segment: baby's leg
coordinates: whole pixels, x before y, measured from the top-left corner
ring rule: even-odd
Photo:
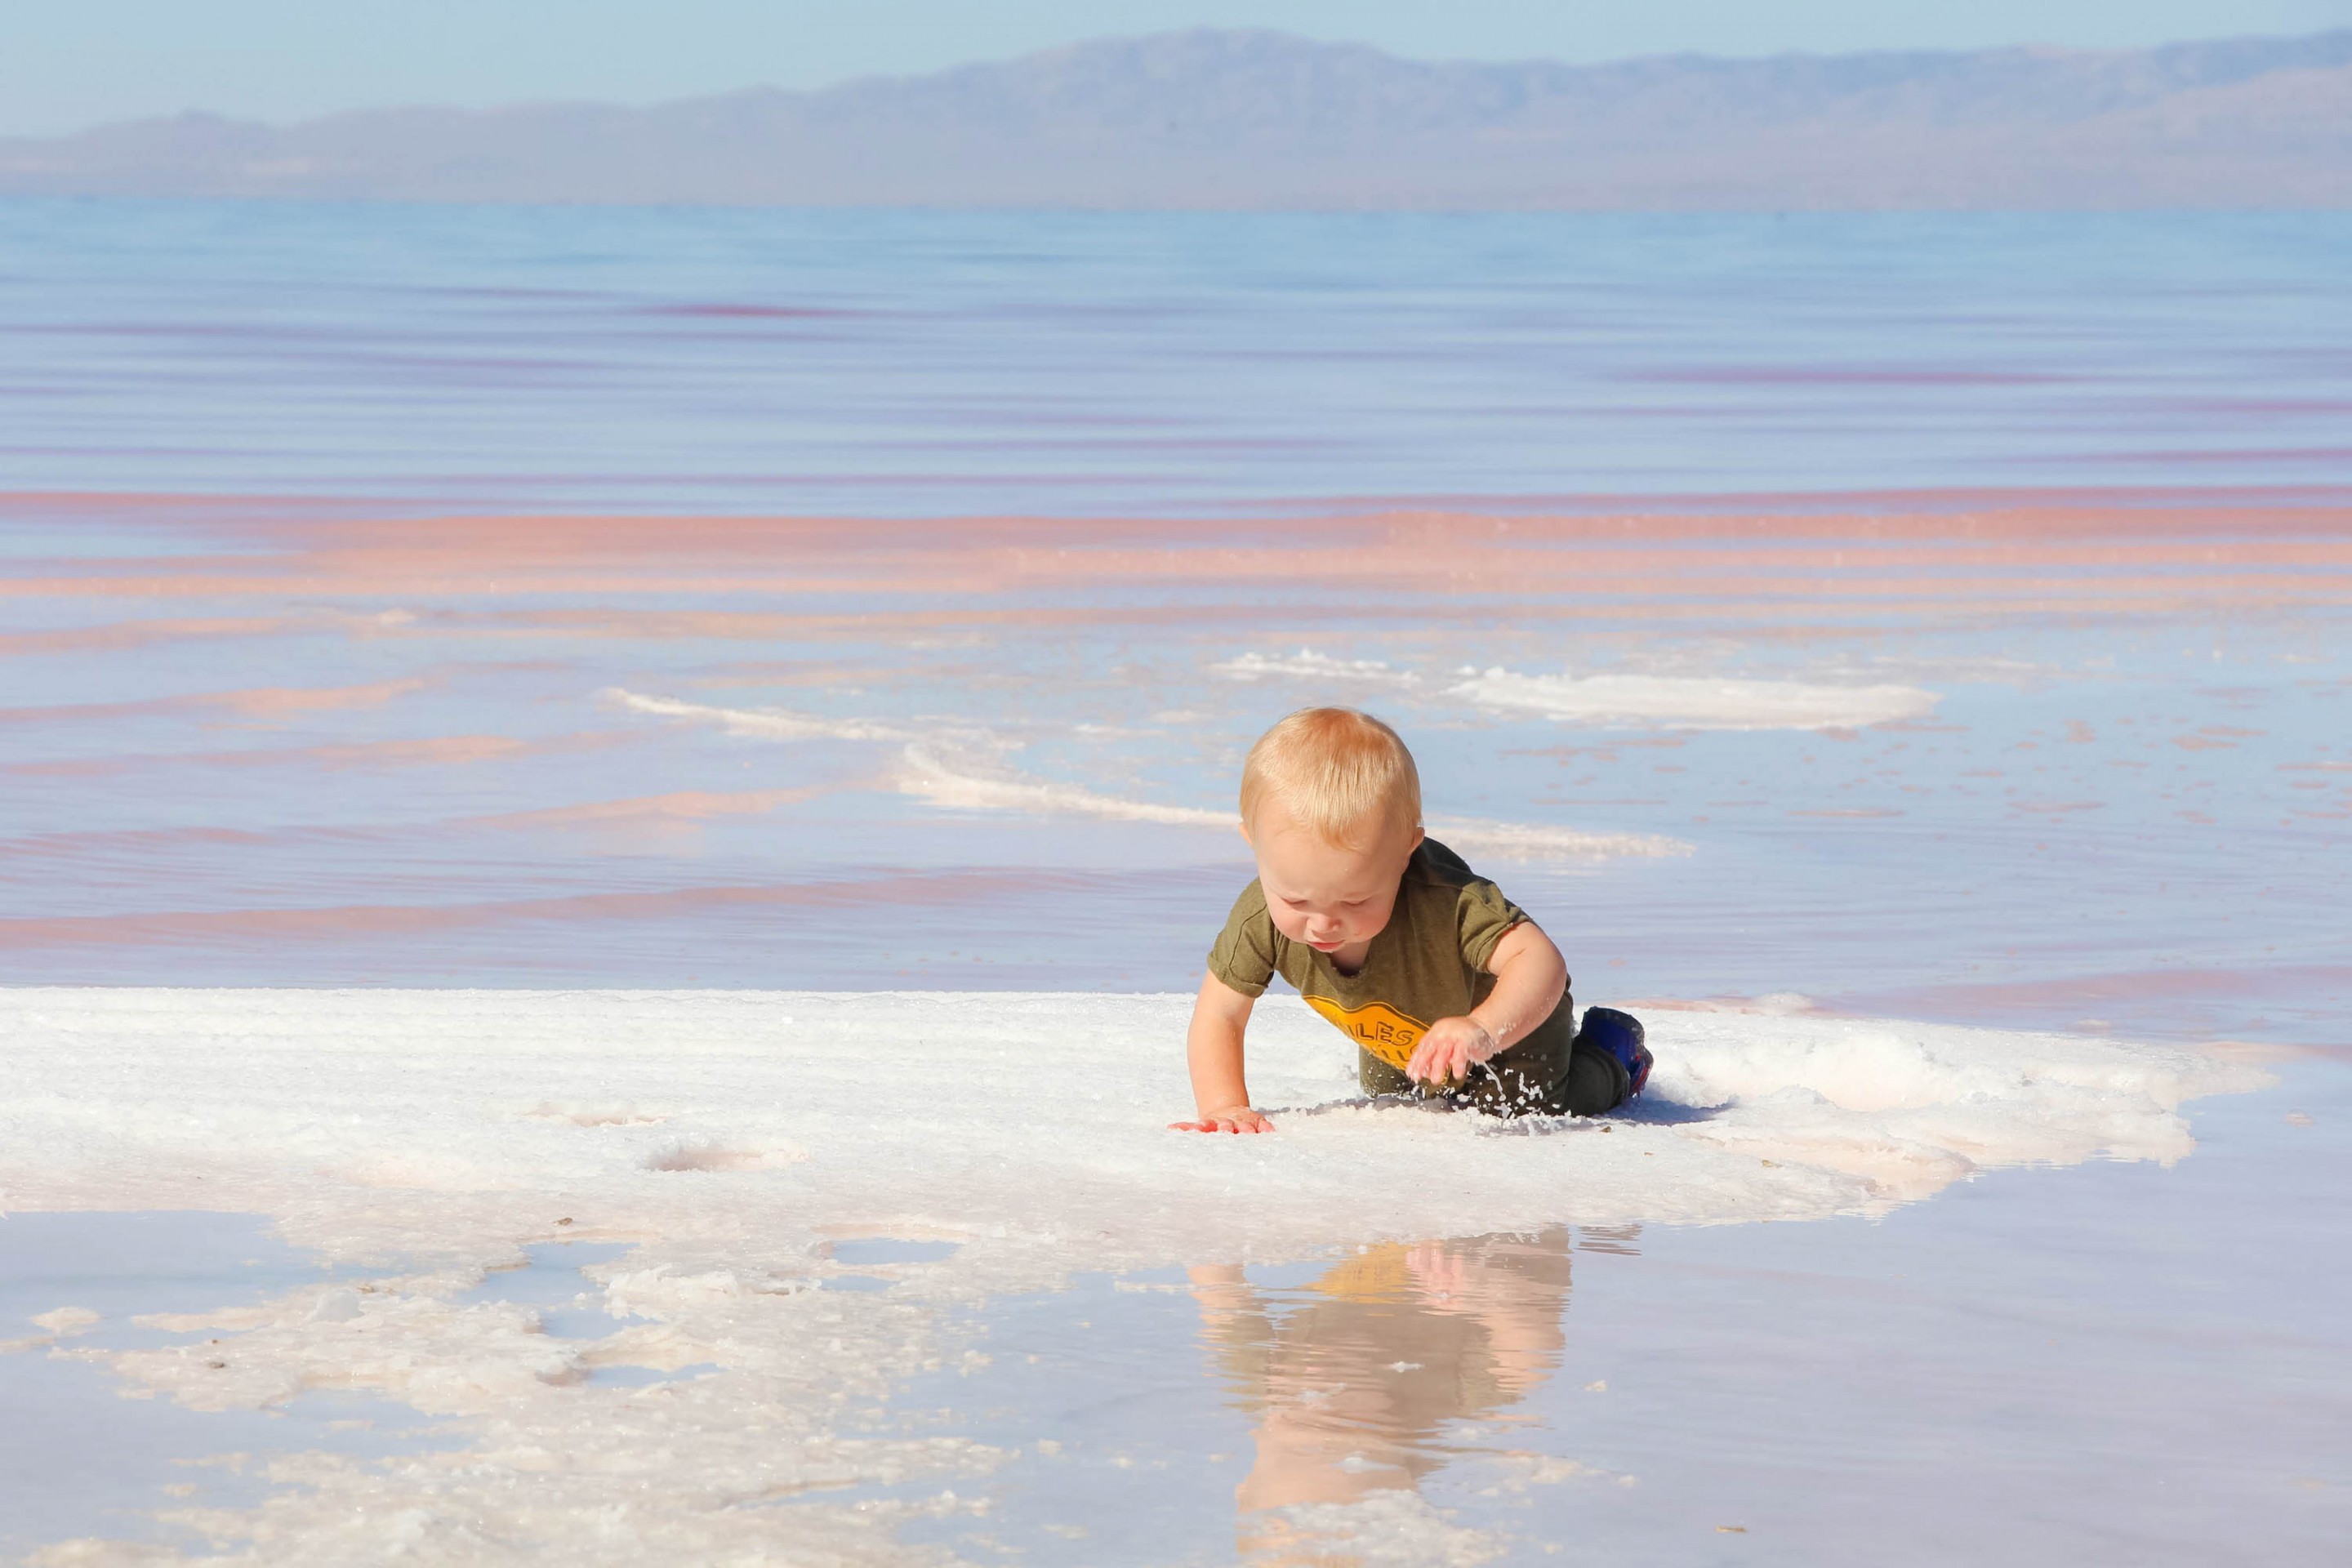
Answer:
[[[1571,1052],[1567,1072],[1555,1087],[1551,1098],[1559,1109],[1550,1113],[1580,1116],[1597,1115],[1616,1109],[1631,1096],[1625,1067],[1605,1052],[1587,1047],[1580,1041]]]
[[[1468,1102],[1488,1114],[1507,1116],[1528,1114],[1592,1116],[1614,1110],[1631,1099],[1646,1081],[1650,1062],[1640,1021],[1614,1009],[1588,1008],[1581,1027],[1562,1060],[1556,1052],[1534,1056],[1518,1047],[1497,1054],[1465,1090]]]
[[[1404,1072],[1359,1047],[1359,1080],[1363,1092],[1370,1096],[1416,1095],[1420,1089]]]

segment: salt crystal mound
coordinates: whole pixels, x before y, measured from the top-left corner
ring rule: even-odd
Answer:
[[[2255,1088],[2259,1073],[2193,1051],[2097,1038],[1783,1014],[1651,1011],[1647,1019],[1658,1064],[1646,1096],[1619,1119],[1507,1122],[1360,1098],[1347,1042],[1294,997],[1266,997],[1251,1023],[1251,1081],[1283,1131],[1272,1139],[1183,1138],[1163,1129],[1190,1108],[1182,1045],[1190,998],[1071,994],[26,989],[0,991],[11,1068],[0,1095],[0,1201],[19,1209],[210,1207],[275,1215],[290,1240],[341,1261],[512,1261],[519,1242],[564,1234],[677,1237],[737,1230],[733,1204],[772,1208],[759,1235],[942,1235],[1085,1249],[1090,1268],[1311,1255],[1332,1245],[1579,1224],[1706,1224],[1879,1212],[1988,1167],[2111,1158],[2172,1162],[2194,1147],[2179,1106],[2192,1096]]]
[[[202,1408],[268,1408],[314,1388],[399,1399],[445,1422],[464,1447],[370,1461],[310,1453],[271,1462],[280,1490],[256,1508],[177,1514],[246,1563],[554,1560],[575,1563],[772,1559],[855,1563],[941,1560],[895,1538],[898,1524],[984,1507],[969,1485],[1013,1456],[929,1427],[859,1420],[918,1372],[980,1363],[984,1341],[962,1309],[1066,1283],[1072,1272],[1303,1258],[1373,1242],[1633,1222],[1712,1224],[1878,1213],[1995,1165],[2175,1159],[2192,1150],[2184,1100],[2260,1086],[2261,1073],[2190,1052],[2097,1039],[1796,1016],[1653,1012],[1657,1071],[1633,1113],[1609,1121],[1502,1122],[1358,1097],[1349,1046],[1295,998],[1265,1000],[1252,1025],[1252,1081],[1281,1130],[1255,1139],[1166,1131],[1189,1108],[1181,1048],[1188,998],[1055,994],[102,990],[0,991],[11,1069],[0,1087],[0,1194],[18,1210],[208,1208],[270,1214],[288,1240],[360,1270],[260,1302],[159,1323],[205,1338],[126,1352],[58,1337],[45,1352],[102,1363],[129,1388]],[[557,1339],[530,1307],[464,1300],[488,1269],[523,1262],[523,1246],[569,1238],[634,1244],[630,1252],[583,1270],[610,1320],[600,1338]],[[858,1268],[894,1281],[876,1293],[830,1289],[832,1241],[863,1236],[959,1241],[944,1261]],[[718,1369],[640,1386],[599,1382],[601,1368]],[[77,1544],[35,1557],[50,1563],[125,1561],[131,1548]],[[828,1489],[899,1486],[897,1496],[827,1501]]]
[[[1928,716],[1940,700],[1931,691],[1902,685],[1842,686],[1783,680],[1604,674],[1583,678],[1523,674],[1495,667],[1450,687],[1447,692],[1495,713],[1534,716],[1597,726],[1736,731],[1853,729]]]

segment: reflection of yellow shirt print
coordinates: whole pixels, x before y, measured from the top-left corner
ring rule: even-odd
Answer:
[[[1333,999],[1311,994],[1304,999],[1318,1012],[1365,1050],[1401,1070],[1407,1067],[1419,1038],[1429,1026],[1381,1002],[1370,1002],[1353,1009],[1345,1008]]]

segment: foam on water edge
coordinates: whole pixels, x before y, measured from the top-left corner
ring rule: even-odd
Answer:
[[[1851,729],[1925,717],[1937,707],[1937,694],[1916,688],[1894,684],[1835,685],[1788,680],[1605,673],[1587,677],[1529,675],[1494,667],[1449,687],[1449,693],[1488,710],[1604,727],[1646,727],[1736,731]]]
[[[194,1510],[184,1522],[266,1563],[464,1553],[488,1529],[574,1562],[721,1553],[774,1539],[771,1506],[790,1506],[795,1544],[849,1562],[895,1560],[900,1525],[970,1507],[953,1486],[1007,1462],[1005,1448],[940,1433],[877,1433],[845,1421],[909,1376],[975,1357],[968,1310],[996,1297],[1060,1288],[1074,1273],[1302,1259],[1391,1241],[1641,1221],[1705,1225],[1882,1212],[1994,1165],[2179,1158],[2193,1147],[2181,1102],[2263,1082],[2257,1071],[2196,1053],[2110,1040],[1780,1014],[1652,1013],[1658,1073],[1633,1115],[1603,1122],[1501,1124],[1357,1097],[1344,1045],[1296,1001],[1268,1001],[1253,1030],[1253,1081],[1282,1131],[1259,1140],[1181,1136],[1182,997],[1050,994],[22,990],[0,994],[14,1071],[0,1103],[0,1188],[14,1209],[209,1207],[269,1214],[288,1240],[370,1276],[309,1283],[255,1303],[152,1321],[204,1340],[134,1350],[74,1351],[79,1317],[60,1318],[57,1351],[100,1362],[128,1387],[199,1409],[264,1409],[321,1388],[376,1394],[467,1426],[471,1447],[363,1464],[324,1453],[279,1459],[270,1474],[288,1488],[252,1510]],[[564,1339],[530,1303],[480,1299],[485,1274],[559,1238],[627,1245],[583,1271],[610,1331]],[[838,1241],[866,1236],[961,1243],[877,1292],[833,1290]],[[826,1490],[898,1484],[897,1498],[833,1505]],[[718,1370],[646,1384],[600,1369]]]
[[[1906,685],[1833,683],[1778,679],[1656,673],[1530,674],[1496,667],[1463,668],[1441,677],[1373,659],[1339,659],[1307,647],[1289,656],[1269,656],[1252,651],[1211,666],[1212,673],[1233,681],[1291,680],[1363,689],[1444,695],[1492,714],[1535,717],[1596,727],[1741,731],[1852,729],[1926,717],[1938,706],[1938,694]]]
[[[717,707],[609,689],[601,698],[627,711],[712,724],[730,735],[787,742],[826,740],[905,742],[888,783],[902,794],[945,810],[1085,817],[1233,832],[1238,821],[1235,812],[1130,798],[1021,775],[1001,761],[1018,745],[981,728],[939,725],[929,731],[858,718],[838,719],[774,709],[752,710]],[[1665,836],[1583,831],[1557,826],[1440,816],[1428,819],[1429,830],[1457,849],[1514,860],[1575,860],[1688,855],[1690,845]]]

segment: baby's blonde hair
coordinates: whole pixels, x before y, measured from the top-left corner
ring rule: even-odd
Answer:
[[[1391,829],[1408,834],[1421,826],[1421,792],[1415,762],[1399,735],[1385,723],[1356,710],[1321,706],[1296,710],[1265,731],[1248,752],[1240,786],[1240,810],[1244,827],[1255,824],[1259,808],[1270,798],[1279,802],[1297,822],[1339,848],[1360,849]]]

